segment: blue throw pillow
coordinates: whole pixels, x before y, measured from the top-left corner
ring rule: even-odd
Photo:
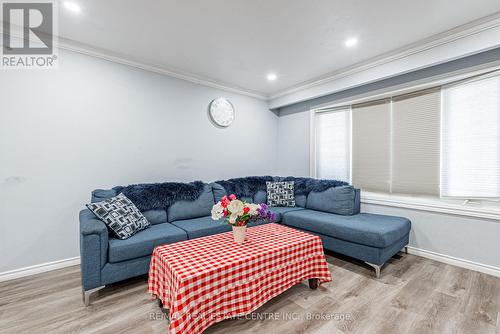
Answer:
[[[355,214],[355,189],[351,186],[344,186],[340,187],[333,187],[321,192],[310,192],[307,198],[306,208],[309,209],[343,215],[351,215]]]

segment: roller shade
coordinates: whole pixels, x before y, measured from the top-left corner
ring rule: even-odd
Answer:
[[[397,193],[439,195],[440,159],[440,120],[441,94],[439,89],[433,89],[393,98],[392,113],[392,192]]]
[[[352,110],[352,184],[365,190],[379,191],[390,192],[390,178],[391,156],[390,151],[391,131],[390,108],[390,100],[381,100],[364,104],[353,105]]]

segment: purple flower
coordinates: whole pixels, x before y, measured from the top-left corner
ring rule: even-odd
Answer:
[[[263,220],[271,222],[275,222],[277,217],[276,214],[271,212],[268,208],[267,204],[263,203],[262,204],[261,203],[257,209],[256,208],[257,215],[252,217],[251,220],[254,221],[261,221]]]

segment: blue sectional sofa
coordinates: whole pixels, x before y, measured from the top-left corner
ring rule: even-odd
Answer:
[[[87,209],[80,211],[80,243],[83,302],[88,306],[90,293],[102,286],[147,273],[151,254],[155,246],[231,231],[231,227],[224,223],[212,220],[210,216],[211,208],[227,191],[223,185],[228,183],[219,183],[205,184],[197,199],[191,201],[181,200],[163,209],[144,210],[143,213],[152,226],[125,240],[114,238],[103,222]],[[408,244],[411,225],[408,219],[399,217],[360,213],[360,190],[347,186],[339,186],[320,191],[296,194],[296,207],[270,207],[277,215],[278,223],[305,231],[320,236],[325,248],[366,262],[375,268],[377,278],[380,274],[380,269],[385,262]],[[259,203],[266,202],[267,198],[263,186],[246,189],[246,196],[238,195],[245,201]],[[117,191],[113,189],[104,190],[99,189],[92,192],[91,202],[97,202],[117,195]],[[317,181],[312,179],[307,179],[308,184]],[[259,225],[265,222],[257,222],[249,226]],[[233,178],[232,185],[239,180]],[[279,177],[271,177],[277,180],[284,179]]]

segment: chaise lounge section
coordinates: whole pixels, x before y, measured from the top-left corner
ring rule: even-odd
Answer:
[[[175,194],[175,199],[165,207],[153,207],[165,205],[165,199],[158,199],[151,207],[143,203],[143,197],[159,195],[150,191],[150,185],[139,185],[133,189],[134,193],[126,193],[128,187],[117,187],[105,190],[96,190],[92,192],[92,203],[116,196],[120,192],[124,192],[144,214],[152,226],[124,240],[115,238],[108,231],[107,226],[88,209],[80,211],[80,243],[82,286],[84,304],[89,306],[89,295],[95,290],[103,286],[147,273],[152,252],[156,246],[231,231],[231,226],[211,220],[210,212],[213,205],[223,196],[231,193],[248,202],[262,203],[267,201],[266,190],[266,181],[294,180],[296,185],[295,193],[296,207],[273,207],[269,209],[277,214],[277,222],[295,228],[320,236],[325,249],[340,253],[361,260],[374,267],[378,278],[382,266],[385,262],[408,244],[411,224],[407,218],[360,213],[360,190],[341,182],[330,180],[317,180],[308,178],[276,177],[265,176],[234,179],[216,182],[211,184],[195,183],[197,191],[182,186]],[[181,193],[187,189],[191,192],[187,195]],[[257,222],[249,226],[255,226],[266,222]],[[159,196],[169,196],[162,192]]]
[[[339,253],[364,261],[375,268],[377,279],[380,275],[380,271],[383,264],[401,249],[405,248],[409,241],[410,222],[407,218],[363,213],[350,216],[333,215],[328,213],[305,209],[305,210],[290,212],[283,216],[282,224],[318,235],[322,239],[324,248]]]

